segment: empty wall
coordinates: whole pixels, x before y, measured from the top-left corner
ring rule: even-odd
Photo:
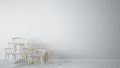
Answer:
[[[55,58],[66,59],[119,59],[120,57],[120,6],[120,1],[118,0],[0,0],[0,54],[2,59],[4,56],[4,48],[7,47],[7,43],[12,40],[10,39],[15,36],[24,37],[24,38],[33,40],[36,44],[43,48],[46,48],[51,50],[55,52]]]

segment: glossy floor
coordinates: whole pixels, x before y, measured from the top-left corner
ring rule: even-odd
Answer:
[[[120,68],[120,61],[72,61],[66,60],[68,61],[55,61],[51,63],[52,62],[49,62],[45,64],[41,65],[40,63],[28,65],[29,64],[13,64],[15,63],[8,61],[10,62],[6,62],[4,65],[3,61],[0,61],[0,68]]]

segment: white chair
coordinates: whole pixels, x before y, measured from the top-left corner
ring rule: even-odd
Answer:
[[[28,63],[29,59],[28,61],[28,57],[30,53],[30,49],[28,48],[23,48],[22,51],[22,55],[24,58],[26,63]]]
[[[4,62],[5,63],[8,56],[8,61],[9,59],[10,54],[12,57],[13,55],[14,60],[15,58],[14,52],[13,43],[8,43],[8,47],[4,49],[5,53],[5,57]]]
[[[15,64],[22,63],[28,63],[28,57],[30,50],[29,48],[22,48],[22,51],[21,52],[22,58],[18,59],[15,63]]]
[[[33,51],[32,52],[29,56],[29,64],[34,63],[36,63],[40,61],[42,65],[43,63],[44,65],[44,59],[45,49],[36,49]]]
[[[23,38],[17,37],[13,37],[15,38],[12,38],[14,46],[14,52],[15,58],[16,60],[23,57],[22,49],[25,48],[25,39]]]

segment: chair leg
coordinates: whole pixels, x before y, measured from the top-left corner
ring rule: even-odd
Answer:
[[[8,56],[8,63],[9,61],[9,54]]]
[[[12,55],[14,60],[15,60],[15,55],[14,54]]]
[[[5,54],[4,60],[4,64],[6,61],[6,56],[8,55]]]
[[[40,60],[40,56],[37,60],[37,62],[38,64]]]
[[[28,62],[28,64],[33,64],[34,62],[33,63],[33,58],[31,57],[29,57]]]
[[[30,64],[30,57],[27,58],[27,63]]]
[[[40,58],[41,60],[41,64],[44,64],[44,61],[42,55]]]

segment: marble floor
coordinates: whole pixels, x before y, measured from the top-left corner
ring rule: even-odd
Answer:
[[[32,65],[24,64],[13,64],[15,63],[8,61],[10,62],[6,62],[5,65],[1,59],[0,64],[0,68],[120,68],[120,61],[68,61],[70,60],[64,61],[65,60],[61,61],[48,62],[42,65],[38,63],[36,64],[30,64]]]

